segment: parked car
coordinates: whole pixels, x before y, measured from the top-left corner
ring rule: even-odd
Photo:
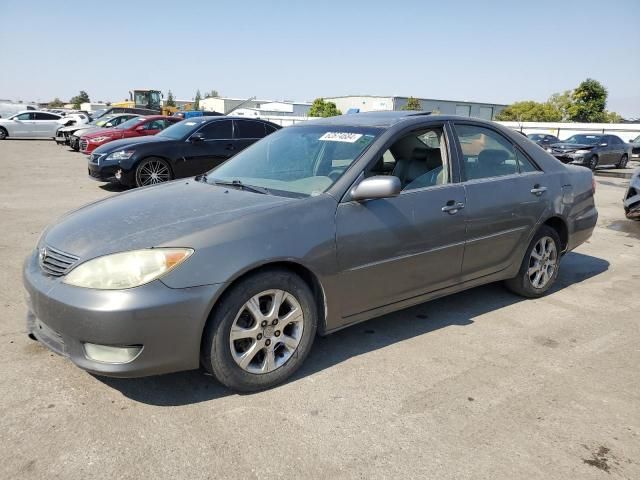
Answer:
[[[81,153],[89,154],[98,147],[115,140],[154,135],[171,125],[180,121],[180,119],[166,116],[154,115],[156,116],[147,116],[135,117],[113,128],[104,128],[90,131],[82,136],[79,143]]]
[[[76,125],[83,125],[87,124],[91,121],[90,117],[87,113],[79,112],[77,113],[72,113],[66,115],[57,122],[59,126],[56,132],[56,137],[53,138],[58,144],[57,136],[58,130],[63,127],[70,127]]]
[[[505,280],[511,290],[526,297],[541,297],[555,284],[562,255],[589,239],[596,223],[593,175],[588,169],[564,165],[514,131],[494,123],[466,117],[426,115],[407,112],[370,112],[311,121],[278,130],[204,175],[114,196],[72,212],[47,228],[24,266],[24,280],[28,295],[28,331],[49,348],[64,355],[80,367],[100,375],[141,376],[204,367],[222,383],[236,390],[249,391],[271,387],[290,377],[308,355],[317,332],[324,335],[371,318],[486,283]],[[164,130],[185,141],[208,126],[223,127],[206,118],[198,129],[187,135],[188,120]]]
[[[35,110],[20,112],[5,119],[0,118],[0,140],[8,138],[52,138],[58,126],[58,120],[62,118],[61,115]]]
[[[629,146],[617,136],[613,135],[591,134],[576,134],[563,141],[551,145],[546,150],[564,163],[568,163],[586,166],[594,171],[598,166],[614,166],[617,168],[624,168],[628,162],[629,156]]]
[[[531,140],[544,148],[561,141],[556,136],[548,134],[533,133],[526,136]]]
[[[65,144],[69,145],[71,136],[77,131],[83,128],[99,128],[105,125],[108,121],[117,115],[106,115],[92,120],[86,124],[82,125],[78,125],[76,124],[67,126],[63,126],[59,127],[56,131],[56,135],[54,138],[57,144]]]
[[[184,177],[200,174],[218,165],[245,148],[281,127],[273,123],[261,120],[247,120],[224,116],[216,117],[198,117],[182,121],[151,137],[145,137],[117,140],[95,149],[88,162],[88,174],[96,180],[119,183],[128,186],[145,186]]]
[[[89,124],[78,129],[69,135],[69,144],[72,149],[76,151],[80,151],[80,138],[84,135],[88,134],[100,129],[111,128],[115,127],[133,118],[140,117],[136,114],[127,113],[123,114],[106,115],[97,119],[95,127]]]
[[[636,161],[640,160],[640,135],[637,136],[637,137],[629,142],[631,145],[631,159],[636,160]]]
[[[640,220],[640,168],[634,171],[628,187],[625,193],[623,203],[626,217],[635,220]]]
[[[219,116],[223,115],[222,113],[206,111],[178,111],[173,114],[173,116],[183,119],[188,119],[193,117],[208,116]]]

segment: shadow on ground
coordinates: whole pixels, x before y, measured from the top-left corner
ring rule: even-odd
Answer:
[[[105,191],[110,192],[121,192],[125,191],[129,189],[129,187],[123,185],[118,183],[106,183],[99,185],[99,189],[100,188]]]
[[[317,338],[311,353],[301,368],[292,378],[291,382],[331,367],[351,358],[449,326],[464,326],[472,324],[475,317],[527,300],[509,292],[501,284],[493,283],[428,302],[356,325],[328,336]],[[186,405],[215,399],[234,393],[219,384],[209,375],[198,370],[138,379],[120,379],[97,377],[100,381],[117,390],[129,398],[143,403],[160,406]],[[609,266],[608,261],[592,256],[571,252],[564,257],[559,276],[552,290],[551,294],[605,272]]]

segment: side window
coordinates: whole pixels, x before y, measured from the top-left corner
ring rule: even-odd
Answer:
[[[146,124],[145,130],[161,130],[164,128],[165,122],[164,124],[165,121],[161,119],[157,120],[155,120]]]
[[[515,150],[519,168],[520,173],[534,172],[538,170],[525,155],[525,154],[517,148]]]
[[[427,187],[449,183],[449,175],[446,145],[443,131],[440,127],[420,130],[406,135],[398,140],[389,147],[367,173],[368,176],[379,175],[391,175],[396,176],[400,179],[403,191],[407,191]]]
[[[37,112],[33,114],[30,115],[35,115],[35,120],[58,120],[59,118],[58,116],[46,113],[41,112]]]
[[[235,125],[235,133],[234,137],[237,139],[248,139],[263,138],[265,135],[265,129],[264,124],[258,122],[239,120],[241,121],[234,121]]]
[[[619,145],[623,143],[621,139],[619,137],[615,136],[609,136],[610,142],[613,145]]]
[[[19,115],[18,115],[15,117],[13,117],[14,119],[24,121],[30,120],[34,119],[34,115],[36,114],[30,113],[23,113]]]
[[[463,166],[466,179],[471,180],[509,175],[518,173],[518,166],[514,148],[512,144],[498,133],[484,127],[472,125],[455,125],[455,131],[459,141],[463,156]]]
[[[222,121],[214,121],[206,125],[198,131],[204,135],[205,140],[211,140],[232,139],[232,120],[224,120]]]

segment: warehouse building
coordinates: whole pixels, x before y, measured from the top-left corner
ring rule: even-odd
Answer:
[[[455,115],[480,118],[488,120],[493,120],[497,114],[507,106],[503,104],[448,100],[443,100],[423,98],[417,98],[421,106],[421,110],[442,114]],[[407,103],[409,97],[391,96],[379,96],[364,95],[360,96],[349,96],[325,97],[324,100],[335,103],[337,107],[342,113],[353,112],[357,112],[402,110]]]

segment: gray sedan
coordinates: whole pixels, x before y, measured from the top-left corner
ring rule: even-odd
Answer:
[[[292,126],[271,134],[205,175],[136,190],[88,205],[64,217],[45,231],[23,268],[29,302],[28,329],[34,337],[86,370],[102,375],[132,377],[204,367],[225,385],[244,392],[268,388],[285,380],[299,367],[311,349],[314,338],[384,314],[482,284],[504,280],[509,289],[526,297],[541,297],[556,281],[562,255],[589,239],[596,222],[593,176],[588,169],[564,165],[521,135],[493,123],[468,118],[400,112],[351,114]]]

